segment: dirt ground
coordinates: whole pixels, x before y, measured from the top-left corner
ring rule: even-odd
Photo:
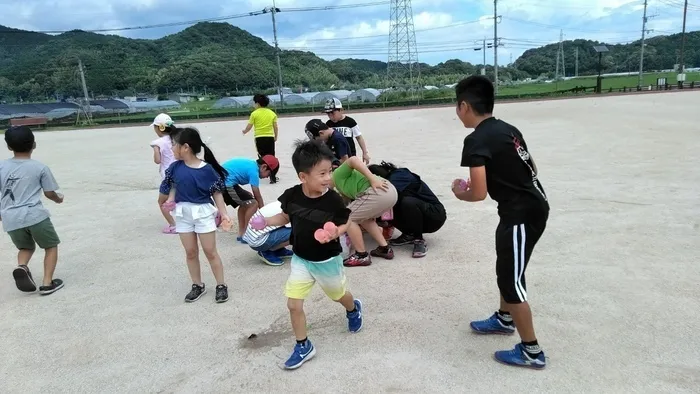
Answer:
[[[48,297],[17,292],[11,277],[16,253],[7,235],[0,238],[0,342],[0,393],[117,393],[305,392],[310,393],[482,393],[495,389],[505,392],[696,393],[700,384],[700,337],[695,333],[700,316],[698,285],[700,274],[700,157],[699,126],[700,92],[502,104],[496,115],[520,127],[540,170],[540,177],[553,206],[548,227],[530,262],[527,283],[539,339],[548,357],[548,369],[538,372],[503,366],[493,361],[492,352],[513,347],[518,337],[484,337],[471,334],[468,321],[489,316],[497,306],[493,241],[497,218],[493,201],[473,204],[459,202],[449,192],[450,180],[467,174],[459,167],[462,141],[468,131],[461,127],[451,107],[352,114],[360,124],[374,160],[392,161],[420,174],[442,200],[450,216],[443,230],[428,236],[429,256],[413,260],[408,249],[398,248],[394,261],[376,260],[371,267],[347,269],[351,289],[365,304],[365,328],[357,335],[348,334],[343,309],[315,289],[306,307],[310,332],[318,351],[316,358],[292,373],[278,368],[292,350],[293,340],[282,289],[289,267],[268,267],[247,246],[236,244],[234,234],[220,233],[219,242],[231,298],[227,304],[214,304],[212,291],[193,305],[182,302],[190,284],[178,236],[159,234],[163,222],[156,205],[158,174],[148,144],[156,135],[147,127],[39,133],[35,158],[51,166],[66,198],[61,206],[46,201],[62,240],[57,277],[65,280],[66,288]],[[236,156],[255,156],[252,136],[241,136],[244,121],[203,123],[198,126],[220,160]],[[307,117],[281,118],[278,150],[282,165],[279,184],[261,186],[266,201],[271,201],[297,181],[291,163],[292,141],[302,137]],[[42,276],[41,254],[30,264],[36,277]],[[213,287],[213,277],[202,255],[205,282]]]

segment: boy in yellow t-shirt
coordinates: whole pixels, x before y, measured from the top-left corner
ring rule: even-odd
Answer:
[[[275,142],[277,141],[278,133],[277,114],[268,108],[270,101],[268,96],[261,94],[256,94],[253,98],[255,109],[251,114],[247,127],[243,131],[244,136],[254,127],[255,143],[259,158],[268,155],[275,156]],[[275,184],[278,180],[276,176],[270,176],[270,182]]]

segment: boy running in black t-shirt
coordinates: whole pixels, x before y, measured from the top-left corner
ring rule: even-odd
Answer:
[[[346,231],[349,223],[350,210],[346,207],[340,195],[330,188],[333,154],[321,141],[305,141],[298,145],[292,157],[292,163],[302,183],[285,191],[279,198],[283,213],[265,219],[265,226],[283,226],[291,222],[292,228],[290,239],[294,254],[291,261],[291,272],[285,288],[292,325],[297,342],[293,352],[285,364],[285,369],[296,369],[315,355],[315,348],[307,337],[306,320],[303,305],[313,286],[317,282],[329,298],[345,306],[349,332],[357,333],[363,326],[362,305],[347,289],[346,278],[341,254],[342,250],[338,237]],[[320,241],[315,238],[316,230],[323,229],[327,222],[333,222],[337,228],[330,235],[330,239]]]
[[[499,310],[486,320],[470,322],[472,330],[481,334],[514,334],[516,326],[522,341],[513,350],[499,351],[494,354],[496,360],[505,364],[540,369],[546,366],[545,356],[536,338],[526,292],[525,270],[534,248],[545,229],[549,211],[548,200],[537,175],[537,169],[521,133],[517,128],[492,116],[494,104],[494,87],[486,77],[473,76],[460,81],[456,87],[457,105],[457,114],[465,127],[475,129],[464,141],[461,165],[470,168],[470,178],[466,186],[460,184],[463,180],[455,180],[451,188],[459,200],[474,202],[484,200],[488,194],[497,202],[500,221],[496,230],[496,264],[497,282],[501,297]]]

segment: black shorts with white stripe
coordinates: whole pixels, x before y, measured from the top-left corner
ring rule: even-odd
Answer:
[[[495,239],[497,258],[496,266],[497,282],[500,293],[507,304],[519,304],[527,301],[525,272],[532,253],[536,244],[544,232],[549,214],[545,214],[538,218],[529,220],[519,224],[500,222],[496,230]]]

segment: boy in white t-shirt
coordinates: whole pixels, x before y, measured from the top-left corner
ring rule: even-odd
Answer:
[[[259,231],[251,228],[250,221],[242,238],[252,249],[256,251],[259,257],[268,265],[277,266],[285,264],[283,258],[292,258],[293,252],[285,247],[289,245],[291,230],[291,225],[281,226],[268,226]],[[251,221],[258,217],[268,217],[276,215],[282,212],[280,201],[275,201],[264,206],[255,212],[251,219]]]
[[[151,125],[159,138],[152,141],[150,145],[153,149],[153,157],[154,163],[159,164],[159,169],[161,177],[161,182],[165,177],[165,171],[176,159],[172,147],[172,136],[177,130],[171,117],[167,114],[161,113],[156,117]],[[175,227],[175,221],[167,210],[161,206],[165,203],[168,197],[167,195],[159,194],[158,200],[158,204],[161,212],[168,224],[162,231],[166,234],[176,234]]]

